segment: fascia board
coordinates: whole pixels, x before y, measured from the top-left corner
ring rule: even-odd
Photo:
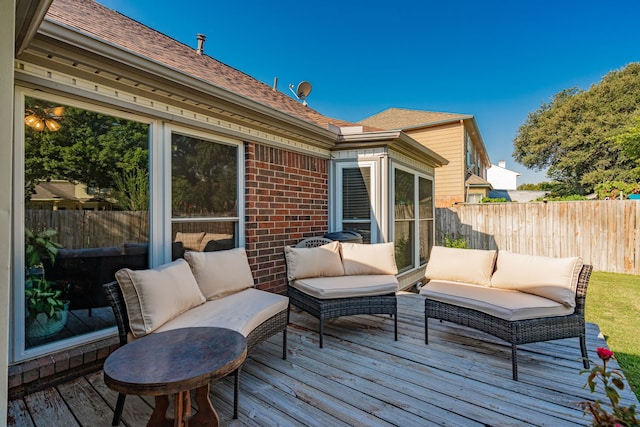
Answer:
[[[399,131],[378,131],[376,132],[367,132],[359,134],[347,135],[340,136],[338,140],[339,141],[335,148],[336,150],[369,148],[374,147],[387,146],[402,153],[411,157],[418,158],[431,166],[444,166],[450,162],[446,159],[427,147],[421,144],[403,132]]]
[[[16,9],[15,36],[15,55],[20,54],[29,44],[36,34],[53,0],[17,0],[15,5]]]
[[[445,124],[456,123],[460,122],[462,120],[466,120],[473,119],[474,115],[461,115],[453,118],[430,122],[404,127],[398,130],[407,131],[415,130],[419,129],[433,127]]]
[[[56,22],[45,19],[38,31],[42,35],[77,48],[128,66],[147,74],[197,91],[211,97],[217,98],[227,103],[240,107],[243,111],[237,111],[238,115],[249,111],[285,123],[298,129],[311,133],[324,140],[336,142],[336,135],[332,132],[317,125],[282,112],[258,102],[172,68],[164,64],[144,57],[107,42],[79,32],[73,28]]]

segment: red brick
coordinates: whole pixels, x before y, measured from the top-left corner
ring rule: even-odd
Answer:
[[[69,368],[72,369],[81,366],[83,363],[83,354],[81,349],[79,348],[72,348],[70,349],[69,350]]]
[[[23,375],[23,369],[22,365],[12,365],[14,366],[9,366],[8,371],[8,388],[10,389],[21,386],[23,383],[22,373]]]
[[[54,374],[55,372],[55,364],[53,358],[50,356],[44,356],[37,359],[40,365],[40,378],[45,378]]]
[[[24,363],[22,367],[23,371],[22,378],[23,384],[27,384],[36,381],[40,378],[40,363],[36,360],[31,360]]]

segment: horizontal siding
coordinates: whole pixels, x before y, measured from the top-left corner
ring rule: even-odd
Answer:
[[[461,123],[454,123],[445,125],[412,131],[407,133],[417,141],[431,149],[448,160],[450,164],[435,169],[435,197],[442,200],[447,199],[447,201],[442,203],[448,204],[452,201],[464,201],[464,179],[465,175],[464,162],[464,142],[462,137],[463,131]]]

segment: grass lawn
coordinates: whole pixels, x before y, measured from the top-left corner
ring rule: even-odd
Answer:
[[[614,352],[616,358],[635,394],[640,398],[640,276],[636,275],[594,272],[588,285],[586,308],[586,320],[599,326],[601,331],[605,337],[609,348]]]

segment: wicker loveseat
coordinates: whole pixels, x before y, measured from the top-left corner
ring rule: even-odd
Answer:
[[[507,251],[492,251],[446,248],[435,246],[432,250],[425,275],[429,281],[420,289],[420,294],[425,297],[425,343],[429,344],[428,318],[452,322],[488,333],[509,342],[512,348],[512,379],[518,380],[517,345],[521,344],[575,337],[579,338],[584,368],[589,368],[585,336],[585,298],[592,267],[584,264],[580,258],[555,258],[515,254]]]
[[[112,282],[102,286],[113,309],[119,333],[120,345],[124,345],[147,334],[188,327],[214,326],[236,330],[246,337],[248,354],[259,344],[274,335],[283,332],[283,359],[286,359],[288,312],[288,297],[255,289],[252,275],[244,248],[213,252],[185,252],[185,257],[153,269],[136,271],[128,269],[122,269],[116,273],[117,282]],[[118,425],[126,395],[119,394],[112,425]],[[235,372],[234,395],[234,419],[238,414],[239,369]]]
[[[392,243],[370,244],[342,243],[323,238],[312,238],[301,241],[296,247],[285,247],[285,254],[287,269],[289,303],[319,319],[319,347],[323,348],[323,326],[324,320],[338,317],[361,314],[390,314],[394,320],[394,337],[397,341],[397,304],[396,293],[398,289],[397,270]]]

